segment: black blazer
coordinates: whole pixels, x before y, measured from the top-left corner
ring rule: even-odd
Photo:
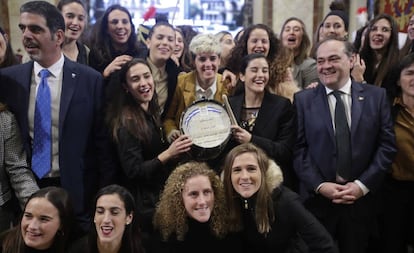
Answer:
[[[296,113],[290,101],[283,97],[265,91],[264,97],[253,129],[251,142],[264,150],[268,156],[274,160],[281,167],[285,177],[285,185],[295,189],[295,177],[292,166],[293,152],[296,136]],[[245,95],[244,90],[239,94],[228,99],[238,124],[240,125],[241,121],[242,108],[244,103]],[[239,144],[235,141],[231,139],[229,146],[231,148]]]

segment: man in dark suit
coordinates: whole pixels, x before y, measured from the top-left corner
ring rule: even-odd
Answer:
[[[385,90],[371,85],[354,82],[350,80],[350,73],[354,60],[350,43],[334,39],[327,39],[320,44],[317,49],[317,65],[318,75],[321,83],[315,89],[308,89],[296,94],[294,99],[298,117],[298,132],[294,163],[295,170],[299,178],[301,196],[305,199],[305,204],[324,225],[337,241],[340,252],[365,252],[375,216],[374,199],[375,192],[382,182],[384,176],[389,169],[394,155],[396,151],[392,120]],[[341,122],[338,118],[341,113],[345,119]],[[344,108],[342,113],[337,111],[340,107]],[[343,132],[347,132],[347,137],[343,138]]]
[[[48,144],[44,146],[50,148],[45,160],[35,162],[46,171],[36,177],[40,187],[53,186],[61,186],[67,190],[72,198],[78,220],[85,231],[90,226],[88,205],[98,187],[109,184],[113,179],[114,171],[108,151],[108,142],[103,125],[103,108],[102,78],[100,74],[91,68],[71,61],[64,57],[61,48],[64,38],[65,25],[63,17],[55,6],[43,1],[32,1],[22,5],[20,11],[20,21],[19,25],[23,36],[22,40],[25,50],[33,61],[1,70],[0,95],[1,99],[5,100],[15,114],[21,129],[24,143],[32,168],[36,174],[34,158],[37,151],[35,143],[38,119],[38,111],[39,95],[43,80],[38,74],[47,70],[49,75],[46,79],[49,96],[47,104],[50,116],[48,122],[44,125],[49,125]]]

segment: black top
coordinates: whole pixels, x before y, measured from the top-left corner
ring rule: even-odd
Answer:
[[[85,45],[77,41],[76,42],[76,43],[78,50],[77,62],[83,64],[88,65],[89,57],[89,53]]]
[[[212,232],[210,226],[210,222],[201,223],[193,219],[189,218],[188,221],[188,230],[183,241],[178,241],[174,233],[167,242],[163,241],[158,237],[153,244],[152,250],[149,251],[152,253],[191,253],[195,252],[200,253],[218,253],[241,252],[241,245],[240,236],[235,234],[230,234],[223,238],[216,237]]]
[[[151,135],[149,139],[149,143],[145,143],[135,137],[125,128],[118,129],[118,142],[116,145],[118,155],[124,175],[128,178],[129,184],[128,189],[134,194],[138,212],[141,217],[140,227],[145,231],[151,230],[152,226],[152,217],[155,210],[155,206],[159,199],[160,192],[173,166],[172,164],[162,164],[157,157],[159,154],[168,148],[168,144],[163,136],[162,130],[155,123],[151,115],[146,114],[146,120],[148,125],[151,130]]]
[[[145,58],[147,51],[146,49],[138,47],[134,48],[130,48],[125,51],[116,51],[111,44],[110,49],[111,53],[111,57],[102,61],[100,56],[100,52],[92,46],[91,49],[89,56],[89,65],[96,70],[101,73],[103,73],[104,69],[117,57],[123,55],[127,55],[131,56],[135,58]]]
[[[264,253],[269,252],[299,252],[320,253],[335,252],[334,244],[332,239],[326,230],[311,213],[306,210],[300,201],[297,194],[285,187],[275,188],[272,195],[273,205],[275,216],[275,220],[271,225],[271,230],[267,235],[261,234],[258,232],[255,220],[255,196],[248,199],[241,199],[243,227],[242,237],[244,252],[260,252]]]

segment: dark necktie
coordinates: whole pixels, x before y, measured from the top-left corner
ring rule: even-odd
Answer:
[[[347,181],[350,180],[351,163],[352,157],[351,152],[351,148],[350,133],[345,111],[345,107],[341,97],[341,92],[337,90],[332,92],[336,99],[335,114],[335,131],[337,154],[337,174],[345,180]]]
[[[38,89],[36,98],[34,120],[34,135],[33,139],[32,162],[32,169],[39,179],[43,178],[51,169],[51,103],[51,99],[50,90],[48,84],[47,79],[50,73],[47,69],[40,70],[41,80]]]

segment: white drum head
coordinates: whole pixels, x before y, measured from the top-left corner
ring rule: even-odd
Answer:
[[[230,135],[231,127],[230,119],[227,112],[223,106],[216,101],[203,100],[195,103],[186,109],[183,113],[180,124],[182,129],[181,129],[184,134],[189,135],[193,142],[193,144],[203,148],[212,148],[219,147],[226,142]]]

